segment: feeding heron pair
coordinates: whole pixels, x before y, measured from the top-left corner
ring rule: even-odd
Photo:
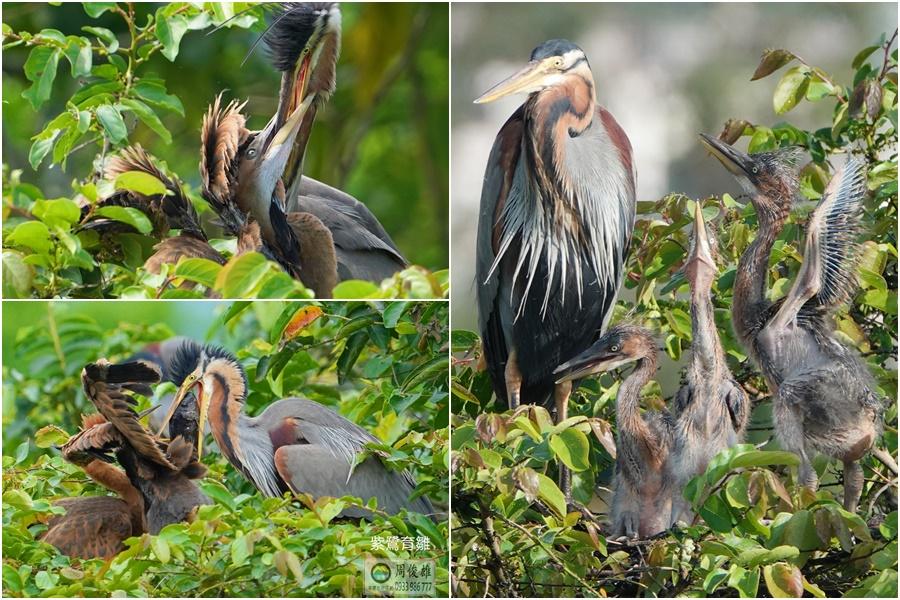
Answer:
[[[478,229],[476,267],[479,320],[484,356],[496,396],[514,408],[520,403],[555,403],[558,422],[565,420],[574,377],[564,373],[575,364],[594,361],[607,369],[642,359],[650,362],[652,338],[635,334],[629,356],[620,355],[624,344],[603,336],[622,280],[635,219],[635,172],[629,139],[610,114],[596,104],[596,86],[583,50],[566,40],[551,40],[536,47],[527,66],[477,99],[477,103],[490,102],[518,92],[528,96],[500,130],[490,154],[483,184]],[[776,433],[783,446],[801,456],[800,483],[813,488],[817,482],[809,459],[816,450],[843,461],[845,473],[844,505],[854,509],[863,483],[858,461],[872,446],[880,430],[881,403],[862,360],[834,337],[832,315],[853,290],[852,259],[865,180],[864,164],[854,159],[837,172],[812,218],[801,272],[787,299],[774,303],[765,300],[768,261],[775,239],[782,230],[799,185],[789,157],[792,151],[747,155],[705,135],[703,141],[735,176],[750,195],[760,223],[759,234],[740,260],[734,288],[733,321],[739,339],[763,371],[774,395]],[[726,381],[733,393],[739,390],[727,370],[708,370],[725,361],[708,341],[717,335],[709,304],[692,296],[695,336],[694,362],[711,383]],[[710,457],[703,452],[693,456],[683,447],[675,462],[694,465],[679,472],[696,472]],[[666,440],[668,424],[651,436],[641,418],[631,421],[644,431],[639,439]],[[559,478],[567,500],[571,500],[571,478],[563,464]],[[678,443],[696,448],[704,438],[693,430]],[[669,448],[662,442],[643,458],[649,465]],[[694,280],[703,261],[691,259],[686,274]],[[708,389],[703,395],[717,398],[724,390]],[[680,478],[662,476],[656,482],[670,484]],[[600,362],[594,351],[615,354]],[[736,432],[742,419],[730,419]],[[636,374],[650,379],[650,370]]]
[[[275,7],[271,25],[263,35],[274,67],[281,73],[276,111],[262,130],[252,131],[246,125],[245,102],[224,103],[221,95],[214,100],[203,120],[200,156],[201,195],[213,209],[227,233],[237,238],[237,255],[255,250],[278,262],[292,276],[299,279],[320,298],[330,298],[337,282],[352,278],[379,282],[405,268],[408,264],[381,224],[366,206],[348,194],[302,174],[302,167],[315,117],[334,91],[341,36],[341,13],[336,3],[288,3]],[[117,204],[136,207],[152,217],[155,237],[163,238],[144,268],[158,274],[165,264],[175,264],[182,258],[200,257],[223,264],[226,258],[210,245],[191,203],[177,182],[161,171],[140,147],[131,147],[109,161],[103,174],[110,179],[127,170],[149,173],[164,183],[168,193],[150,197],[133,192],[118,192],[98,205]],[[84,227],[116,231],[124,225],[96,217],[93,209],[85,206]],[[169,229],[180,229],[180,236],[164,237]]]

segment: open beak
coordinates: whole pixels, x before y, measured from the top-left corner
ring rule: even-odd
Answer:
[[[303,118],[313,101],[313,97],[309,96],[300,103],[293,111],[281,127],[277,127],[278,115],[273,116],[260,135],[269,140],[263,149],[262,163],[259,172],[264,181],[269,181],[273,182],[282,177],[296,138],[303,122]]]
[[[729,172],[736,176],[751,177],[753,162],[750,156],[734,148],[730,145],[722,141],[702,133],[699,136],[703,144],[709,149],[710,153],[718,159]]]
[[[715,271],[716,267],[702,213],[701,203],[695,202],[694,229],[691,250],[684,265],[684,271],[687,278],[692,279],[696,274],[697,267],[701,261],[711,267]]]
[[[560,383],[584,378],[591,375],[611,370],[629,362],[620,355],[605,350],[598,352],[592,348],[588,350],[557,367],[553,372],[557,376],[556,383]]]
[[[209,399],[208,392],[203,384],[201,379],[197,378],[182,385],[179,389],[169,409],[156,436],[160,437],[177,409],[181,404],[186,396],[195,388],[199,388],[199,394],[197,395],[199,406],[198,433],[198,454],[197,459],[200,460],[202,453],[202,447],[208,412]]]
[[[530,61],[523,69],[497,84],[474,101],[477,104],[485,104],[516,93],[531,93],[540,90],[543,86],[543,80],[547,74],[541,61]]]

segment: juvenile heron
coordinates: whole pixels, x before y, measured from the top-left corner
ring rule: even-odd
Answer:
[[[683,489],[690,479],[705,472],[709,462],[717,453],[742,441],[750,412],[750,403],[743,388],[735,381],[728,366],[715,323],[711,287],[718,273],[715,260],[716,248],[715,237],[707,234],[699,201],[695,206],[694,229],[691,242],[691,248],[683,269],[691,290],[692,335],[690,361],[687,368],[686,381],[676,394],[672,410],[675,420],[672,453],[669,465],[674,490],[671,523],[681,520],[689,522],[692,517],[690,506],[683,496]]]
[[[645,538],[661,532],[669,527],[672,508],[673,494],[677,491],[670,473],[670,461],[674,443],[675,423],[668,411],[640,411],[641,389],[654,376],[657,366],[657,346],[650,332],[642,327],[627,325],[617,325],[611,328],[583,353],[557,368],[556,373],[560,382],[577,380],[591,375],[614,370],[634,362],[634,370],[621,382],[616,399],[617,449],[616,464],[616,484],[611,507],[610,518],[612,535]]]
[[[477,103],[490,102],[518,92],[529,96],[501,129],[491,150],[482,190],[476,252],[477,300],[484,354],[496,395],[514,408],[521,403],[547,403],[553,395],[559,422],[565,419],[572,382],[567,380],[554,387],[553,369],[588,348],[605,328],[621,283],[635,218],[635,175],[629,139],[610,113],[596,103],[595,83],[584,52],[567,40],[549,40],[533,50],[528,65],[478,98]],[[561,482],[568,497],[570,486],[567,471],[561,466]]]
[[[834,312],[847,301],[856,287],[855,260],[861,203],[866,193],[865,163],[853,157],[835,173],[808,222],[802,268],[787,296],[773,303],[766,298],[769,259],[776,238],[783,229],[797,190],[796,149],[748,155],[713,137],[701,134],[701,140],[719,161],[735,176],[754,206],[759,224],[759,233],[740,258],[734,285],[733,322],[737,335],[766,378],[773,395],[773,424],[782,447],[800,455],[799,484],[815,490],[819,480],[810,460],[816,451],[844,462],[844,508],[855,511],[865,481],[859,461],[870,449],[881,432],[883,404],[864,362],[857,353],[840,342],[834,334]]]
[[[354,496],[367,500],[374,497],[380,509],[392,514],[403,508],[433,516],[434,510],[425,496],[409,499],[416,484],[410,473],[390,471],[376,456],[367,457],[361,464],[353,466],[356,456],[364,451],[365,444],[379,442],[376,438],[360,427],[323,405],[303,398],[285,398],[272,403],[258,416],[252,418],[243,412],[248,390],[246,375],[243,368],[234,356],[221,348],[189,342],[179,347],[174,366],[175,380],[183,382],[169,412],[173,413],[188,392],[196,389],[200,410],[200,429],[208,422],[220,451],[264,495],[277,498],[285,492],[306,493],[314,497],[331,497]],[[351,517],[371,517],[370,511],[348,506],[341,514]],[[202,453],[202,436],[198,445],[198,454]]]
[[[178,437],[166,444],[150,437],[139,421],[143,414],[136,414],[130,406],[132,399],[125,392],[133,389],[147,394],[149,385],[158,381],[160,372],[147,363],[136,361],[115,365],[100,361],[86,366],[81,375],[85,392],[101,413],[83,417],[83,427],[61,447],[63,458],[80,467],[96,482],[117,493],[119,497],[100,496],[62,499],[54,504],[66,508],[66,513],[52,518],[42,539],[69,556],[110,558],[124,549],[124,540],[148,531],[155,534],[166,525],[186,519],[196,507],[210,502],[191,480],[202,477],[207,470],[193,458],[193,446],[177,430]],[[113,452],[124,470],[111,465]]]

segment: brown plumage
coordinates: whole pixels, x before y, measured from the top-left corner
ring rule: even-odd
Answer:
[[[86,366],[82,372],[84,391],[101,413],[83,418],[83,428],[62,446],[64,459],[83,468],[92,479],[118,494],[119,498],[101,497],[63,499],[55,504],[67,509],[66,514],[52,518],[42,539],[69,556],[110,558],[122,550],[124,539],[146,532],[156,534],[166,525],[186,519],[198,506],[210,502],[191,480],[203,477],[207,469],[194,458],[192,445],[179,435],[167,444],[152,437],[139,422],[140,416],[130,406],[134,401],[124,392],[132,390],[147,394],[150,384],[158,382],[160,375],[158,368],[148,362],[140,361],[114,365],[102,360]],[[109,464],[113,452],[125,471]]]
[[[249,202],[252,186],[246,185],[250,178],[251,167],[261,154],[261,144],[266,134],[249,131],[246,127],[246,120],[241,111],[246,103],[231,102],[223,107],[221,93],[215,100],[204,117],[202,132],[203,147],[200,164],[203,196],[219,216],[227,232],[238,237],[238,253],[256,251],[276,260],[284,266],[286,257],[281,254],[269,221],[270,216],[253,213]],[[337,267],[333,240],[330,231],[319,219],[308,213],[292,213],[286,218],[297,244],[299,263],[288,270],[321,298],[331,298],[331,292],[337,281]],[[280,178],[275,185],[275,199],[284,207],[284,186]]]
[[[594,374],[619,368],[633,362],[636,368],[621,382],[616,399],[617,445],[615,488],[610,515],[611,535],[645,538],[664,531],[670,524],[673,494],[675,487],[669,471],[675,424],[668,411],[647,411],[640,413],[641,388],[654,376],[657,365],[657,347],[650,332],[642,327],[620,324],[611,328],[586,351],[555,369],[560,381],[572,381]]]

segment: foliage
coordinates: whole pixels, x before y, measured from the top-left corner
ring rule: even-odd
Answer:
[[[588,511],[569,511],[555,480],[555,464],[563,461],[573,472],[573,500],[591,510],[605,513],[615,457],[615,398],[620,380],[609,374],[583,382],[571,399],[570,419],[555,426],[545,408],[525,406],[509,413],[493,398],[487,373],[479,369],[480,342],[473,332],[452,332],[453,433],[451,437],[453,485],[452,543],[454,591],[457,595],[596,596],[864,596],[895,597],[897,593],[897,541],[896,478],[871,455],[863,460],[866,482],[858,516],[844,511],[834,499],[840,468],[820,456],[815,463],[823,482],[816,495],[796,485],[796,456],[779,450],[773,437],[771,404],[766,385],[733,335],[729,319],[736,263],[757,229],[753,209],[729,196],[696,200],[674,193],[657,201],[640,201],[625,285],[634,301],[619,300],[612,322],[627,318],[656,330],[670,361],[681,361],[692,339],[686,281],[680,271],[688,247],[695,202],[699,202],[718,243],[720,273],[713,285],[716,324],[732,371],[754,403],[748,443],[723,452],[683,491],[699,515],[694,522],[646,541],[632,542],[604,538],[601,522]],[[750,152],[797,144],[807,150],[812,160],[801,169],[801,192],[809,201],[819,198],[833,171],[831,159],[845,153],[864,157],[870,167],[863,219],[865,235],[858,267],[859,288],[849,305],[836,316],[838,337],[863,355],[886,401],[885,430],[876,445],[897,456],[897,249],[897,51],[892,47],[897,33],[860,52],[853,60],[854,82],[844,85],[784,49],[765,52],[754,80],[791,64],[774,90],[774,108],[779,114],[798,109],[805,101],[834,103],[834,122],[816,131],[803,131],[784,121],[770,126],[732,119],[721,134],[729,143],[748,136]],[[814,204],[800,203],[774,250],[769,273],[773,299],[786,293],[802,262],[803,223]],[[644,391],[645,406],[655,411],[665,406],[659,383],[653,382]]]
[[[69,559],[36,538],[44,529],[55,498],[107,493],[48,447],[75,431],[81,413],[95,412],[80,389],[80,367],[100,357],[122,360],[149,342],[167,338],[174,333],[167,324],[140,326],[123,319],[117,325],[101,325],[96,315],[109,304],[48,305],[47,322],[18,327],[16,348],[4,358],[5,402],[3,455],[3,591],[5,596],[75,596],[82,595],[227,596],[362,595],[364,556],[435,558],[437,595],[447,595],[447,522],[436,524],[420,514],[378,515],[371,521],[335,518],[345,505],[361,503],[359,499],[264,498],[218,454],[203,456],[210,470],[201,487],[216,503],[200,509],[196,522],[170,525],[158,535],[131,539],[128,549],[111,561]],[[329,406],[372,432],[382,443],[372,448],[384,454],[391,468],[412,470],[418,482],[417,492],[428,496],[437,507],[446,507],[448,482],[447,419],[447,311],[445,303],[237,303],[215,307],[204,304],[213,340],[235,351],[250,380],[247,409],[253,415],[279,397],[303,396]],[[374,537],[426,537],[431,550],[395,550],[372,546]],[[171,383],[157,386],[156,397],[173,391]]]
[[[34,33],[4,22],[4,124],[32,140],[26,157],[35,175],[13,166],[20,137],[4,137],[3,187],[4,297],[197,297],[199,293],[170,289],[171,279],[183,280],[172,265],[170,272],[155,276],[140,269],[161,234],[152,230],[150,221],[135,210],[111,208],[106,216],[129,225],[128,232],[102,236],[79,226],[86,209],[119,188],[133,189],[137,182],[98,180],[98,174],[107,155],[130,144],[140,143],[174,168],[164,170],[187,177],[187,194],[208,222],[212,213],[196,192],[199,120],[222,84],[214,78],[198,89],[195,71],[224,71],[213,49],[198,66],[188,33],[227,27],[220,35],[239,35],[241,29],[263,30],[262,8],[245,3],[172,3],[159,6],[87,2],[83,10],[91,20],[74,36],[49,27]],[[444,109],[446,71],[445,10],[411,6],[398,8],[346,7],[344,56],[338,73],[357,80],[353,95],[337,93],[332,103],[343,119],[324,109],[318,129],[329,128],[329,138],[313,135],[306,170],[363,198],[415,264],[446,264],[446,115]],[[252,257],[226,270],[213,292],[238,292],[241,297],[310,297],[305,289],[281,274],[277,265]],[[382,290],[392,297],[441,297],[446,294],[398,276]],[[391,21],[408,36],[408,44],[384,43],[370,36],[369,29]],[[25,86],[7,75],[7,59],[21,48],[30,50],[21,68],[28,85],[19,96],[11,92]],[[258,73],[268,87],[251,88],[259,95],[273,97],[278,78],[274,70],[259,63],[244,73]],[[212,240],[213,246],[228,255],[234,254],[234,240]],[[77,173],[68,192],[55,167]],[[16,119],[31,123],[40,132],[20,131]],[[91,161],[81,160],[84,148],[97,153]],[[406,226],[412,217],[420,225],[414,232]],[[52,14],[67,7],[42,7]],[[418,120],[406,118],[414,105]],[[417,158],[423,169],[407,168]],[[416,267],[428,279],[430,270]],[[263,112],[251,103],[248,111]],[[214,275],[204,267],[203,278]],[[239,271],[232,280],[226,271]]]

